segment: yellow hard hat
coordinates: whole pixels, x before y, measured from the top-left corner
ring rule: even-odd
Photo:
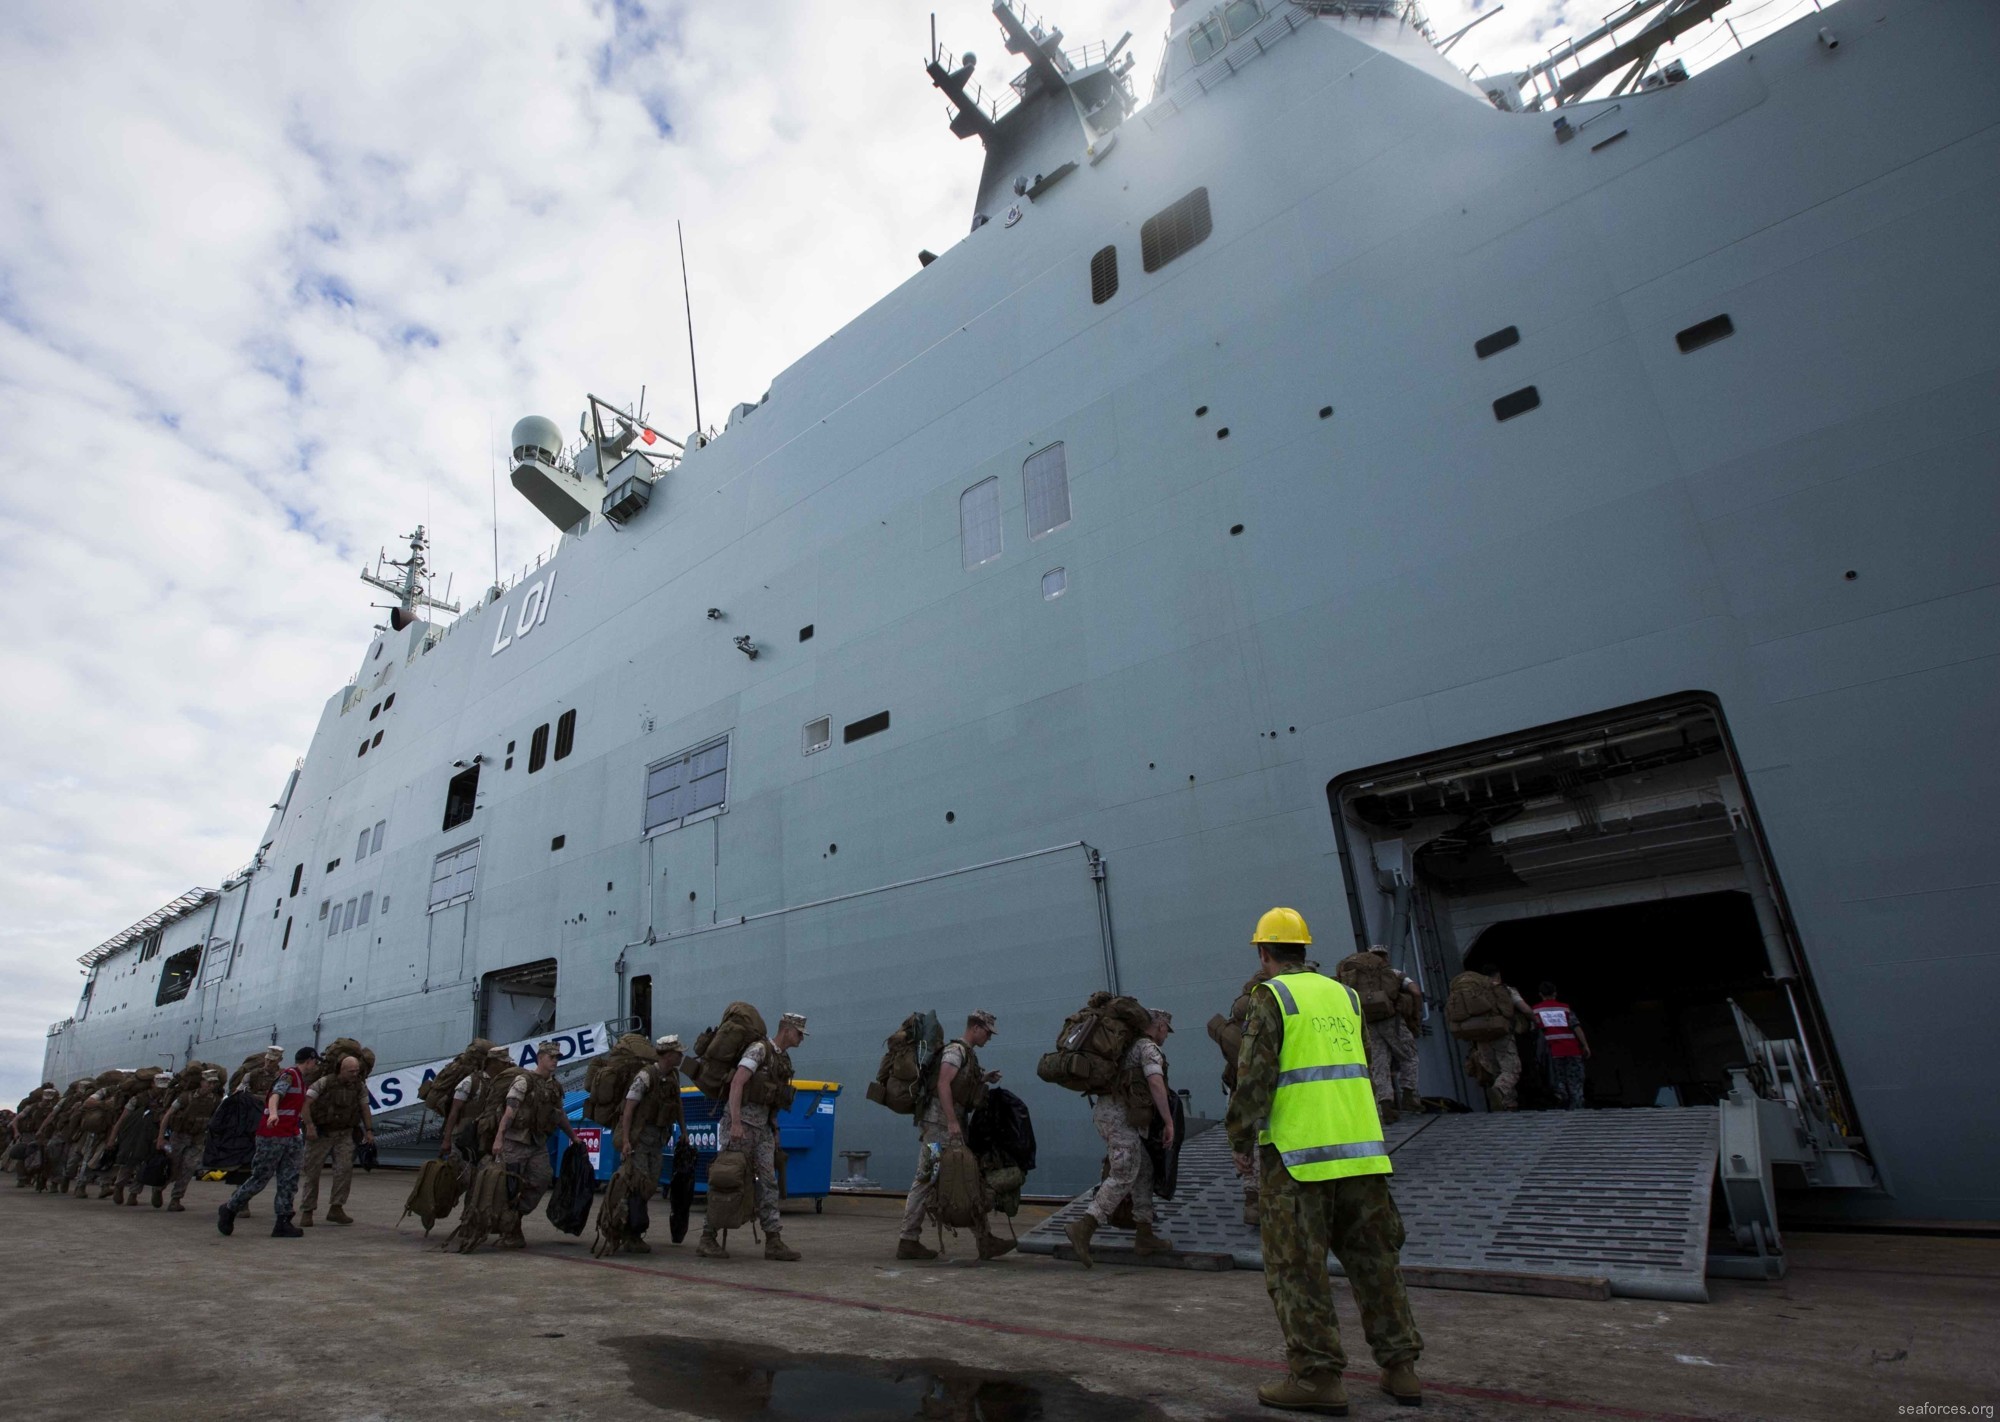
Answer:
[[[1303,916],[1294,909],[1287,907],[1275,907],[1263,914],[1256,927],[1252,942],[1309,945],[1312,939]]]

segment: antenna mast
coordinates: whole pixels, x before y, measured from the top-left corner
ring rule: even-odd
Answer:
[[[685,252],[685,246],[681,223],[677,220],[677,241],[679,245],[683,278],[684,296],[689,344],[691,379],[698,444],[705,444],[699,404],[698,370],[696,365],[694,337]]]
[[[396,597],[399,601],[391,608],[390,626],[398,632],[415,622],[417,608],[431,608],[454,614],[461,610],[456,603],[436,599],[426,592],[427,566],[425,557],[428,541],[425,527],[420,524],[408,538],[410,557],[405,560],[389,560],[378,555],[377,569],[372,572],[364,567],[360,575],[363,581]],[[383,567],[398,569],[403,573],[399,581],[381,573]]]
[[[492,530],[494,575],[491,595],[497,598],[501,590],[497,518],[497,447],[493,430],[489,418],[489,483],[492,506]]]

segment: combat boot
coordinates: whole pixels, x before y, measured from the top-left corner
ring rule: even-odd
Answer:
[[[169,1202],[166,1206],[166,1212],[185,1212],[185,1206],[177,1199]]]
[[[653,1252],[650,1244],[641,1236],[634,1236],[623,1243],[624,1252],[636,1254],[649,1254]]]
[[[1378,1117],[1382,1125],[1386,1127],[1397,1122],[1400,1118],[1400,1114],[1392,1100],[1384,1099],[1378,1099],[1377,1103]]]
[[[920,1239],[910,1238],[899,1238],[895,1257],[899,1260],[931,1260],[937,1258],[937,1252],[922,1243]]]
[[[1398,1095],[1398,1107],[1403,1113],[1420,1114],[1423,1110],[1422,1101],[1417,1091],[1413,1088],[1403,1088]]]
[[[1143,1256],[1174,1253],[1175,1247],[1171,1240],[1157,1234],[1150,1220],[1137,1222],[1134,1250],[1135,1255]]]
[[[226,1201],[218,1207],[217,1216],[217,1227],[219,1232],[225,1236],[232,1235],[236,1213]]]
[[[1097,1221],[1093,1215],[1086,1213],[1066,1227],[1065,1233],[1080,1262],[1087,1268],[1095,1266],[1090,1250],[1090,1243],[1097,1227]]]
[[[1384,1369],[1379,1385],[1382,1391],[1400,1405],[1411,1406],[1422,1406],[1421,1386],[1413,1362],[1406,1361],[1393,1364]]]
[[[151,1207],[157,1209],[162,1208],[164,1201],[164,1191],[160,1188],[154,1188],[151,1193]]]
[[[784,1262],[796,1262],[802,1259],[801,1254],[785,1245],[781,1232],[772,1231],[766,1235],[764,1247],[764,1258],[771,1261]]]
[[[123,1204],[130,1207],[138,1207],[141,1202],[141,1190],[139,1186],[133,1185],[127,1189]]]
[[[980,1238],[978,1242],[978,1257],[982,1260],[996,1259],[1014,1251],[1017,1247],[1017,1240],[1011,1237],[1003,1239],[990,1234]]]
[[[303,1230],[294,1224],[292,1216],[288,1214],[274,1215],[274,1226],[271,1237],[278,1238],[303,1238]]]
[[[315,1226],[314,1210],[308,1209],[301,1212],[299,1219],[300,1228],[311,1228]]]
[[[112,1187],[109,1197],[115,1205],[121,1206],[125,1203],[123,1186]],[[104,1194],[100,1194],[99,1199],[105,1198]]]
[[[526,1242],[518,1217],[495,1241],[495,1248],[511,1250],[521,1250],[526,1248]]]
[[[336,1205],[329,1210],[326,1217],[327,1222],[339,1225],[345,1225],[353,1223],[352,1217],[348,1216],[342,1206]]]
[[[714,1231],[704,1230],[699,1240],[696,1252],[697,1256],[703,1258],[726,1259],[730,1257],[726,1248]]]
[[[1259,1386],[1257,1393],[1260,1404],[1273,1408],[1315,1413],[1334,1416],[1347,1416],[1349,1409],[1348,1399],[1342,1378],[1338,1372],[1320,1371],[1302,1377],[1288,1376],[1280,1381]]]

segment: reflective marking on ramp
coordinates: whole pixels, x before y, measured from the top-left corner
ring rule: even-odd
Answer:
[[[1395,1168],[1391,1184],[1408,1232],[1403,1265],[1480,1274],[1537,1274],[1608,1280],[1614,1295],[1706,1302],[1705,1265],[1710,1197],[1717,1153],[1717,1114],[1712,1107],[1433,1116],[1408,1119],[1386,1130]],[[1157,1208],[1157,1226],[1181,1251],[1229,1255],[1239,1267],[1263,1267],[1258,1235],[1242,1223],[1242,1189],[1218,1127],[1192,1138],[1182,1150],[1178,1198]],[[1021,1238],[1024,1252],[1051,1253],[1088,1200],[1085,1195]],[[1115,1252],[1132,1241],[1129,1232],[1106,1228],[1097,1232],[1098,1247]]]

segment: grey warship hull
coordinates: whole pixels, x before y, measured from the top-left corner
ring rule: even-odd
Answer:
[[[1275,8],[1253,55],[1183,73],[1094,152],[1052,124],[1025,149],[1023,193],[985,184],[981,227],[785,372],[714,441],[693,447],[623,524],[592,518],[542,568],[448,625],[421,620],[376,638],[334,696],[246,871],[90,954],[85,1003],[49,1036],[47,1076],[355,1035],[390,1065],[445,1057],[471,1037],[634,1018],[691,1035],[736,997],[811,1016],[800,1071],[849,1084],[840,1136],[898,1184],[908,1124],[859,1100],[886,1034],[911,1009],[997,1012],[994,1064],[1037,1112],[1044,1189],[1095,1179],[1096,1144],[1077,1101],[1034,1080],[1044,1040],[1089,991],[1113,984],[1177,1015],[1173,1076],[1198,1113],[1220,1114],[1213,1049],[1192,1030],[1238,992],[1257,914],[1281,902],[1304,912],[1328,959],[1380,940],[1432,991],[1481,949],[1534,972],[1534,926],[1563,920],[1563,979],[1635,1001],[1676,998],[1659,1052],[1632,1047],[1610,1090],[1636,1105],[1724,1053],[1704,1036],[1724,997],[1805,1049],[1884,1187],[1843,1196],[1848,1211],[1943,1219],[2000,1215],[2000,1117],[1984,1071],[1995,995],[2000,683],[2000,271],[2000,15],[1980,3],[1842,0],[1816,25],[1793,26],[1685,82],[1550,114],[1501,112],[1394,22]],[[1424,1037],[1426,1091],[1475,1099],[1437,1030]]]

